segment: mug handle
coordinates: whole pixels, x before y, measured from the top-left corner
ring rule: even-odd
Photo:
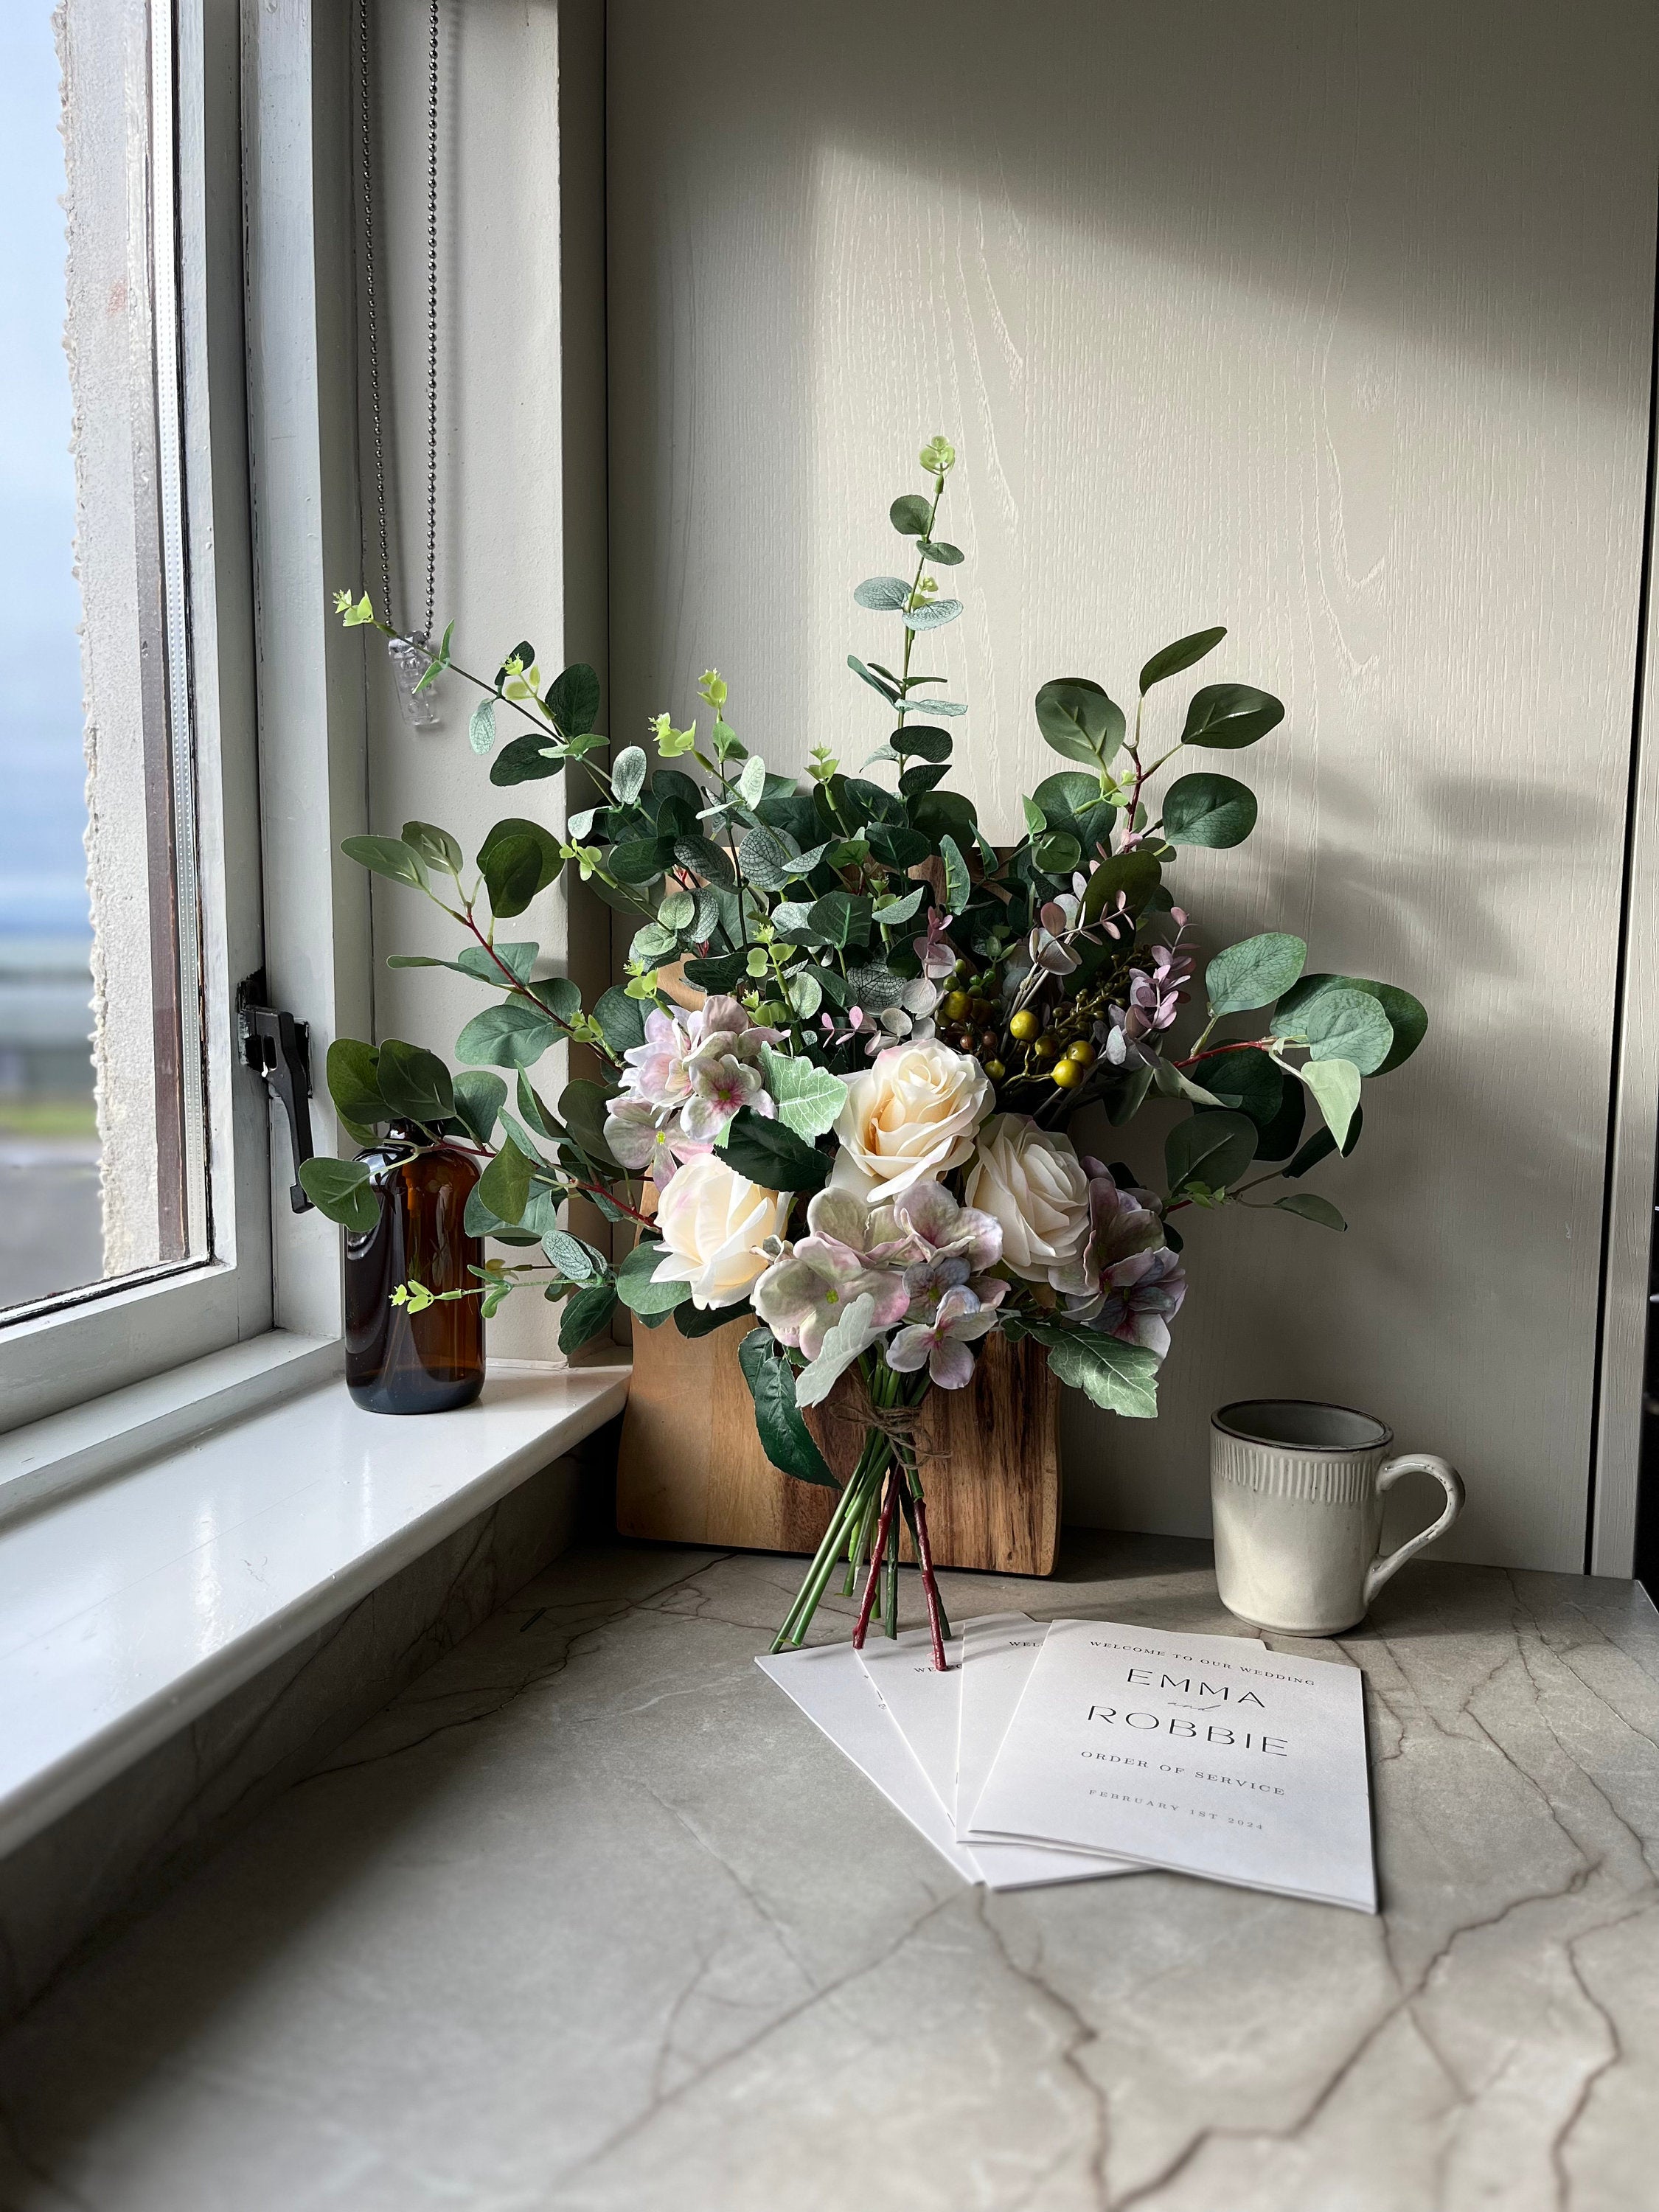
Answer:
[[[1387,1557],[1375,1559],[1366,1571],[1364,1589],[1364,1603],[1368,1607],[1377,1590],[1409,1559],[1450,1527],[1462,1509],[1466,1492],[1459,1474],[1443,1459],[1430,1454],[1408,1454],[1386,1462],[1377,1470],[1376,1488],[1380,1497],[1407,1473],[1424,1471],[1439,1482],[1446,1493],[1446,1506],[1436,1521],[1405,1541]]]

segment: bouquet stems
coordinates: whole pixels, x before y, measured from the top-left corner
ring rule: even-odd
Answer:
[[[951,1630],[937,1587],[915,1449],[902,1419],[890,1425],[873,1420],[866,1431],[859,1458],[835,1505],[827,1529],[771,1650],[774,1653],[800,1647],[820,1601],[844,1553],[848,1565],[842,1594],[852,1596],[867,1555],[868,1565],[853,1642],[860,1650],[879,1603],[884,1632],[891,1638],[898,1635],[898,1564],[902,1526],[909,1527],[921,1573],[935,1668],[945,1671],[945,1644]],[[860,1371],[874,1413],[908,1412],[920,1406],[928,1389],[926,1375],[915,1378],[896,1373],[878,1358],[865,1361]]]

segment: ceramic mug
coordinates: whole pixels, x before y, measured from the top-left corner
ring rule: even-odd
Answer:
[[[1361,1620],[1376,1591],[1403,1564],[1450,1527],[1463,1506],[1461,1477],[1443,1458],[1417,1452],[1388,1459],[1393,1432],[1381,1420],[1346,1407],[1293,1399],[1231,1403],[1212,1415],[1211,1468],[1216,1574],[1222,1602],[1236,1615],[1255,1626],[1287,1633],[1325,1636],[1352,1627]],[[1403,1474],[1425,1471],[1443,1485],[1447,1503],[1438,1519],[1383,1558],[1378,1556],[1385,1493]]]

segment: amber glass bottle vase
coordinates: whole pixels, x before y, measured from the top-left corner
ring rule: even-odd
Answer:
[[[474,1401],[482,1389],[485,1363],[481,1302],[477,1296],[430,1304],[417,1313],[392,1303],[396,1286],[413,1279],[434,1293],[478,1288],[470,1267],[483,1264],[483,1243],[464,1230],[465,1205],[478,1172],[465,1154],[446,1145],[422,1146],[411,1125],[393,1123],[384,1138],[356,1156],[372,1170],[380,1215],[373,1232],[345,1235],[346,1377],[350,1395],[359,1406],[379,1413],[414,1414],[453,1409]]]

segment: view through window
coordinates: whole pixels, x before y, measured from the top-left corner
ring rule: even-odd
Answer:
[[[16,0],[0,12],[0,203],[7,211],[7,246],[0,261],[0,1309],[16,1310],[205,1255],[208,1248],[201,1095],[198,926],[194,884],[171,198],[170,22],[167,8],[70,0],[55,21],[51,0]]]

